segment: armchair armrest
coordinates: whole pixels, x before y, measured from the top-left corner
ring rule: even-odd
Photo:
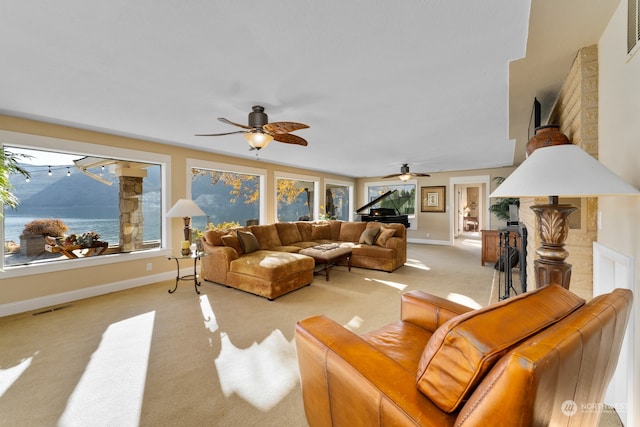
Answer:
[[[421,327],[429,331],[433,332],[443,324],[452,318],[464,313],[472,310],[471,308],[425,292],[416,290],[404,293],[401,297],[401,320],[409,322]]]
[[[444,413],[416,388],[416,373],[408,371],[360,337],[325,316],[316,316],[297,322],[295,335],[305,412],[310,426],[352,425],[412,425],[435,426],[452,425],[455,415]],[[409,421],[404,424],[399,419]]]

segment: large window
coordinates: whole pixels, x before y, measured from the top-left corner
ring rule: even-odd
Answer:
[[[320,215],[325,217],[327,219],[333,219],[345,221],[350,221],[351,203],[351,185],[328,183],[325,186],[325,206],[320,211]]]
[[[283,172],[275,172],[276,218],[278,222],[301,221],[312,221],[318,219],[320,214],[320,207],[318,202],[319,178],[315,177]]]
[[[128,253],[162,247],[162,165],[158,163],[106,156],[102,153],[94,155],[81,154],[71,151],[64,152],[5,145],[4,151],[18,156],[20,166],[30,174],[28,179],[18,173],[9,177],[13,188],[12,192],[20,201],[16,209],[4,208],[3,228],[4,236],[4,263],[5,267],[46,263],[94,254]]]
[[[386,184],[372,183],[366,186],[367,202],[372,201],[389,191],[396,191],[378,203],[375,207],[386,208],[390,208],[398,211],[402,215],[407,215],[410,217],[415,217],[416,195],[416,183],[390,184]]]
[[[192,174],[191,191],[192,198],[207,215],[206,217],[193,217],[192,227],[198,230],[205,230],[209,224],[215,227],[234,225],[243,225],[258,224],[260,220],[261,192],[261,175],[231,172],[198,167],[194,167],[190,169]]]

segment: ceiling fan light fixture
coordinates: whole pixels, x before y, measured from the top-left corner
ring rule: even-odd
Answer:
[[[407,173],[400,175],[399,178],[401,181],[406,182],[411,179],[411,175],[410,173]]]
[[[248,132],[243,135],[251,147],[257,150],[259,150],[266,147],[274,138],[270,135],[266,133],[253,131],[254,132]]]

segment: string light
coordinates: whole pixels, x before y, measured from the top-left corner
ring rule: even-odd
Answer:
[[[52,173],[51,166],[48,166],[48,176],[52,176]]]
[[[71,172],[69,167],[67,167],[67,177],[71,176]]]

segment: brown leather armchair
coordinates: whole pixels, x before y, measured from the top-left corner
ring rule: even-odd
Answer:
[[[597,425],[600,414],[596,411],[580,411],[581,404],[601,403],[616,365],[632,302],[632,291],[620,289],[595,298],[586,304],[579,297],[559,286],[552,285],[476,310],[418,291],[412,291],[401,296],[401,320],[360,337],[324,316],[316,316],[297,322],[295,335],[302,385],[305,413],[310,426],[498,426]],[[567,403],[575,402],[576,414],[567,411]]]

